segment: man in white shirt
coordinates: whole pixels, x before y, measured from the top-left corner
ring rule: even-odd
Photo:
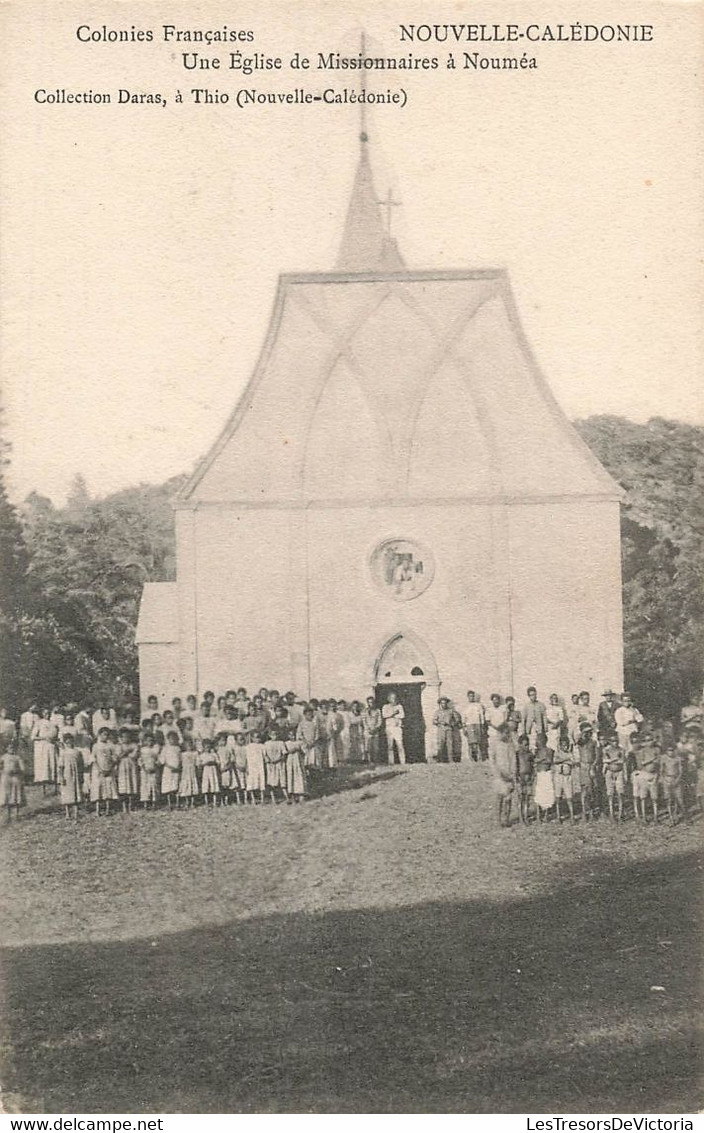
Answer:
[[[621,699],[622,703],[615,711],[614,715],[619,745],[626,755],[631,752],[633,745],[633,737],[639,731],[639,726],[643,721],[644,717],[634,705],[630,694],[624,692]]]
[[[406,764],[406,756],[403,738],[403,730],[405,715],[404,707],[398,702],[396,693],[392,692],[388,694],[388,701],[383,706],[382,710],[387,742],[387,756],[389,764],[394,764],[394,745],[396,748],[399,764]]]
[[[473,690],[468,690],[467,695],[467,702],[462,718],[464,732],[467,740],[470,756],[473,761],[477,761],[481,751],[483,758],[482,746],[485,727],[485,716],[484,709],[477,696]]]

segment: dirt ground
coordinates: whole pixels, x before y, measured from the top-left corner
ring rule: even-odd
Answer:
[[[2,1077],[6,1109],[17,1112],[694,1112],[704,1105],[697,1020],[701,1018],[702,821],[643,828],[632,822],[498,828],[487,766],[463,763],[342,772],[321,796],[299,805],[146,813],[69,823],[32,788],[29,812],[0,833],[3,956]]]

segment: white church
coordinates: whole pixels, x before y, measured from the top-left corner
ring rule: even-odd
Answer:
[[[144,585],[137,632],[142,699],[265,685],[307,696],[355,699],[374,693],[383,701],[393,686],[406,706],[408,745],[423,759],[423,730],[430,725],[440,692],[461,707],[470,687],[486,702],[492,690],[524,700],[527,685],[535,684],[541,698],[587,688],[595,695],[623,683],[620,529],[621,490],[567,421],[530,353],[505,270],[409,270],[389,234],[373,181],[365,133],[335,270],[281,276],[260,360],[217,441],[175,500],[177,580]]]

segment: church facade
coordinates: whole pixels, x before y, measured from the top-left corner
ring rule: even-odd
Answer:
[[[462,706],[468,688],[523,697],[529,683],[542,695],[622,686],[620,503],[623,494],[564,416],[539,371],[524,337],[505,271],[408,271],[384,224],[364,141],[335,271],[282,276],[260,362],[219,438],[176,499],[177,581],[145,586],[138,629],[141,695],[171,695],[265,684],[305,696],[357,698],[392,687],[429,723],[440,691]]]

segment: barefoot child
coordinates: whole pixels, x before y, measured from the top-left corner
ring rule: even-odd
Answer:
[[[161,793],[167,797],[169,810],[173,809],[177,802],[181,772],[182,760],[178,733],[172,730],[166,735],[166,742],[162,748],[160,757],[162,766]]]
[[[261,741],[261,733],[257,730],[253,730],[250,734],[250,740],[247,746],[247,771],[246,775],[247,791],[251,793],[257,805],[264,801],[266,786],[265,755],[266,751],[265,746]]]
[[[646,802],[649,797],[651,801],[654,823],[658,822],[658,796],[659,792],[658,775],[658,768],[660,756],[660,748],[649,731],[642,733],[635,733],[629,737],[630,751],[635,763],[633,774],[633,787],[635,814],[637,819],[647,822]]]
[[[670,823],[673,827],[676,823],[678,811],[685,817],[682,789],[682,761],[680,757],[675,751],[673,744],[669,743],[664,748],[660,761],[660,779],[664,796],[667,802]]]
[[[58,770],[61,800],[65,808],[65,815],[67,819],[73,817],[75,822],[78,817],[78,806],[82,798],[82,762],[80,749],[75,746],[75,735],[70,731],[64,733],[58,756]]]
[[[576,745],[573,749],[573,755],[577,755],[579,786],[582,804],[582,814],[585,822],[594,817],[597,798],[597,749],[592,727],[587,721],[583,721],[578,725]]]
[[[129,812],[138,793],[138,747],[131,735],[130,726],[119,728],[116,756],[117,764],[117,790],[122,803],[122,809],[123,813]]]
[[[571,822],[575,822],[573,799],[574,788],[573,777],[574,772],[573,757],[570,748],[570,740],[566,734],[561,734],[557,742],[557,749],[554,756],[553,771],[553,782],[555,797],[556,818],[562,823],[561,804],[560,799],[565,798]]]
[[[25,805],[24,778],[24,764],[13,743],[0,757],[0,797],[3,805],[7,811],[7,821],[11,820],[13,809],[17,820],[19,817],[19,807]]]
[[[105,802],[105,816],[109,815],[111,801],[117,799],[117,791],[115,781],[115,746],[110,741],[110,728],[104,725],[98,728],[98,737],[92,748],[91,757],[91,802],[95,802],[95,812],[97,816],[101,817],[101,804]]]
[[[206,742],[210,744],[212,750],[214,750],[217,763],[220,781],[222,805],[228,805],[231,801],[234,793],[233,774],[233,753],[228,745],[228,735],[220,734],[216,742],[208,736],[201,736],[201,747],[205,750]]]
[[[625,758],[623,753],[615,742],[605,743],[602,753],[603,770],[605,787],[611,820],[615,820],[615,798],[618,798],[618,820],[623,821],[623,805],[625,790]]]
[[[201,768],[201,792],[204,796],[207,807],[214,807],[220,800],[221,787],[219,771],[218,758],[212,743],[208,738],[202,741],[202,751],[199,761]]]
[[[550,752],[539,738],[534,759],[535,772],[535,800],[539,824],[546,821],[548,813],[555,801],[552,768],[552,757]]]
[[[153,810],[157,805],[159,796],[158,774],[159,770],[161,747],[150,732],[143,732],[138,754],[140,793],[140,799],[143,809],[148,809],[150,804]]]
[[[235,739],[235,749],[231,756],[232,763],[231,776],[232,788],[237,801],[241,806],[246,801],[253,802],[253,797],[249,774],[249,748],[252,746],[247,744],[247,737],[245,733],[238,733]],[[254,755],[253,762],[257,762]],[[252,733],[253,736],[259,733]]]
[[[200,793],[197,770],[198,758],[192,741],[184,740],[183,749],[181,756],[181,773],[178,791],[180,808],[181,800],[185,800],[187,808],[192,808],[195,800]]]
[[[528,736],[520,733],[517,737],[516,764],[516,780],[520,803],[520,817],[523,824],[527,824],[531,789],[533,776],[532,771],[533,757],[530,750]],[[515,731],[510,720],[508,729]]]
[[[286,783],[286,742],[274,737],[268,739],[264,745],[265,749],[265,764],[267,789],[273,802],[278,802],[276,791],[281,790],[284,798],[288,798]]]

